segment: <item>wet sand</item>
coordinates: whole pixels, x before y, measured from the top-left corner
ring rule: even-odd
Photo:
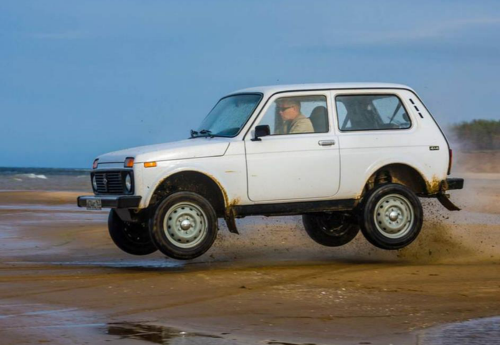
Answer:
[[[403,250],[392,252],[375,249],[360,235],[351,243],[338,249],[319,246],[307,237],[298,217],[278,218],[253,217],[237,221],[242,235],[231,235],[223,224],[214,247],[202,257],[190,262],[181,262],[165,258],[157,253],[143,257],[136,257],[120,252],[109,239],[106,224],[107,212],[89,212],[75,207],[75,197],[82,193],[21,191],[0,192],[0,338],[3,344],[109,344],[341,344],[438,344],[436,333],[450,332],[445,324],[500,315],[500,174],[468,174],[466,190],[453,192],[453,199],[465,209],[456,213],[448,212],[435,200],[424,200],[426,222],[418,240]]]

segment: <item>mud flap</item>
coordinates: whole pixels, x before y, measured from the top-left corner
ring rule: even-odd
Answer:
[[[226,222],[228,229],[231,233],[239,234],[236,224],[234,215],[232,214],[226,214],[226,215],[224,218]]]
[[[449,195],[444,193],[445,192],[441,192],[437,194],[437,198],[444,207],[451,211],[457,211],[462,210],[454,204],[449,198]]]

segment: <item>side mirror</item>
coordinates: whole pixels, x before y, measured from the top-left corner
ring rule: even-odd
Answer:
[[[261,140],[260,137],[269,136],[270,134],[270,129],[269,125],[259,125],[255,127],[255,135],[252,141],[259,141]]]

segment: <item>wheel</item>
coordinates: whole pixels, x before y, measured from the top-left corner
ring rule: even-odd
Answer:
[[[413,192],[403,185],[395,184],[382,184],[369,191],[362,203],[360,219],[360,224],[362,232],[368,241],[375,246],[384,249],[393,250],[402,248],[413,242],[421,231],[423,220],[423,210],[419,199]]]
[[[345,245],[355,238],[359,231],[359,226],[355,223],[352,215],[340,212],[336,212],[332,213],[321,213],[307,214],[303,215],[303,223],[306,231],[313,240],[321,245],[333,247]]]
[[[148,255],[158,250],[151,240],[147,226],[145,226],[140,223],[135,223],[123,222],[114,209],[111,209],[108,219],[108,228],[110,236],[114,243],[123,251],[129,254],[136,255]]]
[[[150,234],[153,241],[159,250],[165,255],[175,259],[186,260],[192,259],[202,255],[211,247],[215,240],[217,235],[217,216],[215,211],[211,204],[204,198],[196,193],[188,192],[177,192],[167,197],[159,204],[154,215],[150,220]]]

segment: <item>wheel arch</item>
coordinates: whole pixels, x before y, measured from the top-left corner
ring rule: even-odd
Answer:
[[[417,168],[407,163],[395,162],[384,164],[378,167],[373,168],[368,175],[363,186],[362,196],[368,191],[372,189],[375,186],[382,183],[396,183],[404,185],[418,195],[426,195],[432,193],[435,188],[432,181],[430,182],[424,177],[425,175]],[[437,184],[439,190],[439,181]]]
[[[175,172],[161,179],[157,184],[147,203],[148,207],[155,205],[161,201],[166,196],[179,191],[187,191],[196,193],[202,196],[210,202],[214,208],[218,217],[224,216],[227,203],[227,195],[224,188],[216,178],[203,172],[195,170],[185,170]]]

